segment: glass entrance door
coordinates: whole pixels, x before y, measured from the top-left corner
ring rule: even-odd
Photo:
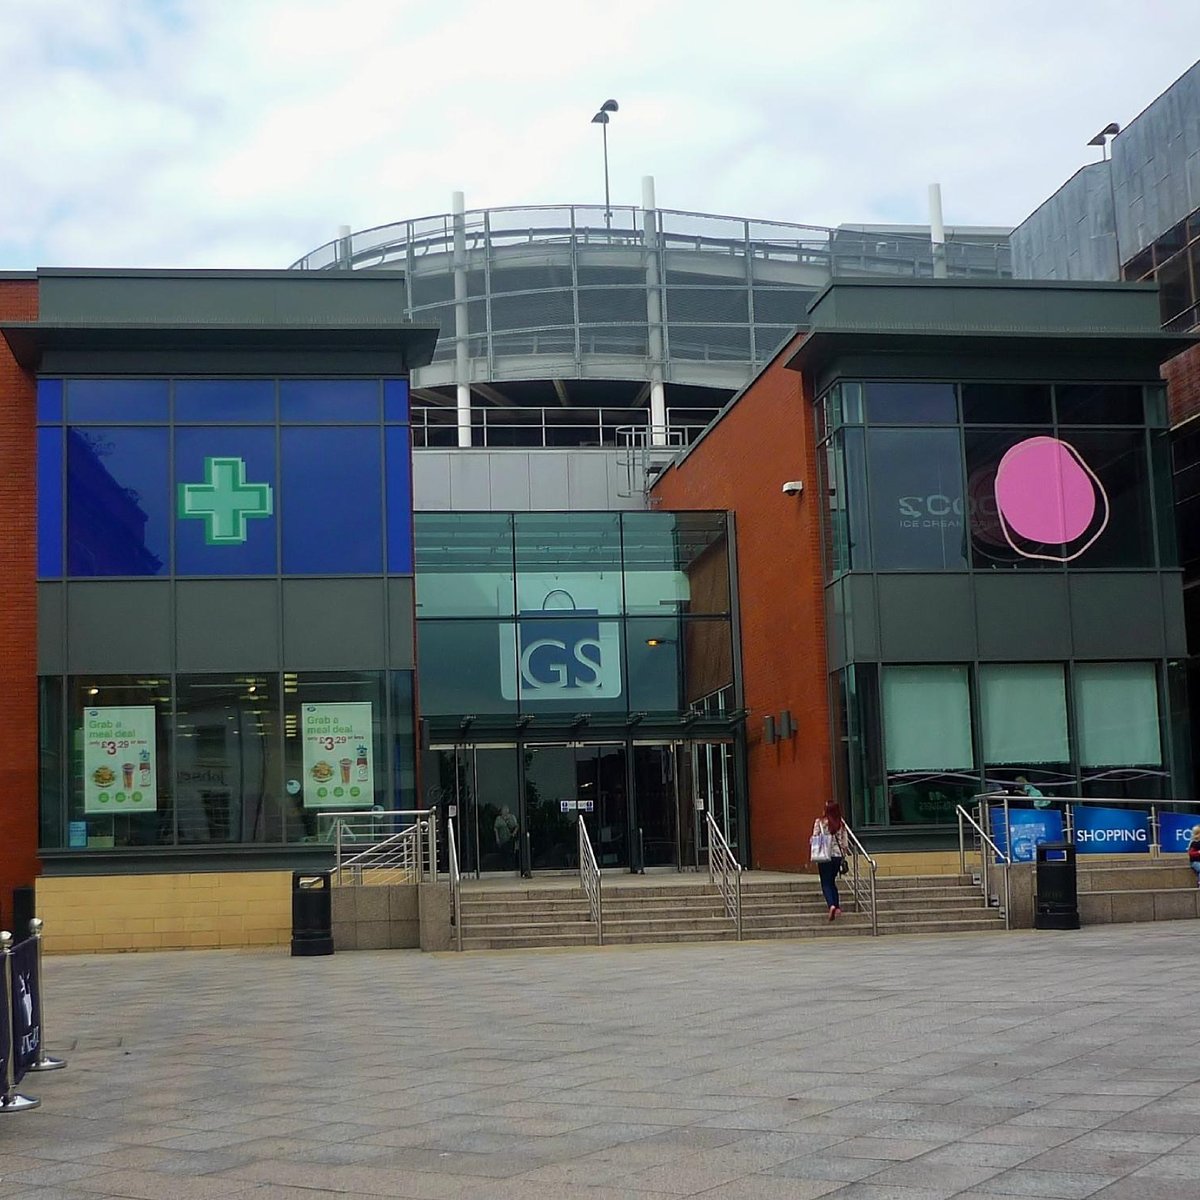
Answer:
[[[571,870],[578,868],[576,821],[583,818],[600,868],[629,867],[629,819],[627,798],[625,749],[623,744],[571,744],[529,744],[525,746],[525,820],[529,838],[530,869],[534,871]]]
[[[686,812],[681,812],[680,774],[678,760],[682,745],[675,742],[633,743],[634,837],[639,837],[644,867],[682,866],[680,839],[680,829],[689,819]]]
[[[486,745],[433,746],[427,755],[425,784],[426,806],[437,810],[440,827],[444,828],[446,820],[453,815],[462,874],[518,871],[520,845],[517,747],[513,744]]]

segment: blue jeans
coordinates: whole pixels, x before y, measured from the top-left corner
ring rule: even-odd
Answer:
[[[840,907],[840,900],[837,881],[842,859],[838,857],[826,862],[818,862],[818,866],[820,881],[826,904],[830,907]]]
[[[1200,860],[1189,861],[1189,865],[1196,874],[1198,879],[1198,883],[1200,883]]]

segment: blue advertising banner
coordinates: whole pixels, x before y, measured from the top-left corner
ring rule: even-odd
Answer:
[[[1073,809],[1074,823],[1074,837],[1077,853],[1105,854],[1122,853],[1148,853],[1150,844],[1149,813],[1142,810],[1128,810],[1076,804]]]
[[[11,1011],[7,1004],[0,1002],[0,1091],[6,1090],[7,1084],[8,1054],[10,1045]],[[0,993],[3,993],[3,983],[0,979]]]
[[[1200,816],[1194,814],[1160,812],[1158,816],[1159,830],[1159,842],[1162,853],[1186,853],[1192,838],[1192,830],[1200,826]]]
[[[13,947],[10,958],[12,985],[12,1032],[14,1052],[14,1082],[19,1082],[38,1058],[40,1043],[37,943],[32,936]]]
[[[1054,809],[1041,810],[1009,807],[1008,813],[1013,845],[1010,857],[1014,862],[1027,862],[1035,860],[1035,846],[1045,842],[1061,842],[1063,838],[1063,823],[1061,811]],[[991,809],[991,836],[1003,852],[1008,853],[1004,810],[1001,805]]]

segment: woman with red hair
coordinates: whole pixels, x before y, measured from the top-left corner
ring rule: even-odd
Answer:
[[[829,920],[833,921],[841,914],[840,901],[837,880],[849,851],[848,833],[840,806],[835,800],[826,801],[823,815],[814,822],[812,838],[813,860],[817,863],[822,889],[826,903],[829,907]],[[828,858],[820,857],[827,850]]]

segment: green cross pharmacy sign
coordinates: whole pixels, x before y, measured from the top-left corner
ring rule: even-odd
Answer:
[[[247,523],[250,518],[271,516],[273,512],[272,488],[268,483],[247,483],[245,462],[239,457],[210,457],[205,459],[205,478],[203,483],[183,483],[179,485],[178,514],[180,518],[193,518],[205,520],[205,542],[210,545],[241,545],[247,541]]]

